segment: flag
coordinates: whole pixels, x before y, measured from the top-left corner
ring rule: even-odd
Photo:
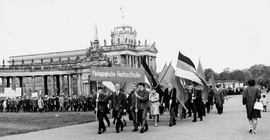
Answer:
[[[209,81],[209,82],[212,86],[212,88],[215,88],[216,84],[215,86],[214,74],[212,73],[210,78]]]
[[[108,81],[102,81],[102,84],[109,89],[114,92],[116,91],[115,86],[113,83],[114,82]]]
[[[145,74],[145,81],[144,82],[150,86],[151,86],[151,85],[147,77],[146,76]]]
[[[203,85],[200,79],[196,74],[196,70],[194,65],[192,61],[190,59],[179,52],[178,58],[177,65],[175,73],[175,75],[181,78],[187,79],[195,82],[199,84]]]
[[[185,105],[185,102],[188,100],[189,96],[187,92],[185,92],[183,86],[180,81],[181,79],[179,77],[175,76],[175,87],[177,91],[176,97],[180,104],[179,103],[178,110],[180,114],[181,117],[182,115],[182,113],[183,107],[186,111],[187,109]]]
[[[172,66],[170,62],[169,66],[167,66],[167,68],[164,72],[163,76],[161,77],[163,77],[160,82],[160,86],[161,84],[162,86],[167,87],[167,83],[169,82],[173,84],[174,86],[175,80],[175,70]]]
[[[204,87],[202,93],[202,100],[205,104],[206,103],[208,96],[209,90],[210,90],[206,82],[206,80],[203,68],[201,64],[200,59],[199,62],[197,70],[198,77],[201,79],[201,83],[202,82]]]
[[[164,75],[168,67],[166,63],[165,64],[159,76],[158,81],[160,84],[162,79],[162,78]]]
[[[188,97],[188,93],[185,92],[183,87],[181,83],[179,78],[176,76],[175,75],[175,70],[171,64],[172,63],[170,63],[166,71],[166,73],[164,73],[164,78],[162,80],[161,85],[165,86],[166,88],[167,86],[167,82],[170,82],[176,89],[176,97],[179,102],[180,102],[179,106],[178,110],[179,108],[179,112],[180,114],[182,113],[182,109],[183,107],[186,108],[185,106],[185,102],[186,102],[189,96]]]
[[[161,95],[163,95],[163,91],[157,83],[151,71],[146,62],[146,58],[147,57],[143,56],[141,58],[141,63],[145,70],[149,75],[151,78],[152,82],[152,86],[155,87],[156,87],[156,92],[160,94]]]

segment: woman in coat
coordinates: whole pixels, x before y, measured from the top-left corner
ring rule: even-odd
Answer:
[[[159,113],[160,113],[159,108],[160,104],[159,99],[159,94],[157,93],[155,88],[152,88],[151,95],[150,93],[149,100],[151,101],[151,105],[150,107],[151,111],[151,115],[155,116],[154,117],[155,123],[155,127],[157,127],[157,121]]]
[[[255,102],[260,100],[261,96],[261,90],[256,87],[255,86],[255,80],[251,79],[249,80],[248,81],[248,87],[244,89],[243,96],[243,104],[246,105],[247,119],[248,117],[250,127],[249,129],[249,133],[256,134],[255,129],[256,131],[257,122],[257,118],[261,118],[260,110],[255,110],[254,107]]]

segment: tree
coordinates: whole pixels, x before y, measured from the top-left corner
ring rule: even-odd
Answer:
[[[210,68],[208,68],[204,70],[204,74],[205,74],[206,81],[209,81],[210,77],[211,77],[212,73],[216,73]]]

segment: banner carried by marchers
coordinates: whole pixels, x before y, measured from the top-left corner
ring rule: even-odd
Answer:
[[[123,82],[141,82],[145,81],[144,77],[145,79],[144,69],[136,68],[129,68],[111,67],[91,67],[90,70],[90,80],[93,81],[106,81]]]

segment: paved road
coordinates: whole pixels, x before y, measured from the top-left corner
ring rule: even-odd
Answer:
[[[47,130],[23,134],[0,137],[1,140],[15,140],[19,139],[36,140],[37,138],[41,140],[51,140],[55,139],[60,140],[70,140],[68,139],[75,140],[84,139],[95,140],[93,139],[102,140],[115,140],[127,140],[125,139],[131,140],[135,139],[138,140],[142,140],[146,139],[149,140],[154,139],[173,140],[178,139],[189,140],[198,139],[202,140],[206,139],[217,140],[237,140],[241,139],[246,140],[252,140],[256,139],[261,140],[270,140],[270,112],[262,112],[262,119],[259,120],[259,122],[256,135],[248,134],[248,122],[246,118],[245,106],[241,105],[241,96],[232,96],[229,100],[225,102],[224,109],[224,114],[218,115],[215,108],[211,114],[208,114],[204,119],[204,121],[200,122],[192,123],[192,118],[188,118],[182,121],[178,120],[177,125],[172,127],[168,127],[168,116],[164,116],[162,117],[158,127],[153,127],[154,124],[152,119],[149,121],[150,127],[148,132],[141,134],[138,132],[131,132],[133,128],[131,122],[128,122],[128,126],[124,128],[124,131],[116,134],[114,129],[114,125],[108,128],[106,132],[101,135],[97,134],[97,122],[91,123],[71,126]]]

